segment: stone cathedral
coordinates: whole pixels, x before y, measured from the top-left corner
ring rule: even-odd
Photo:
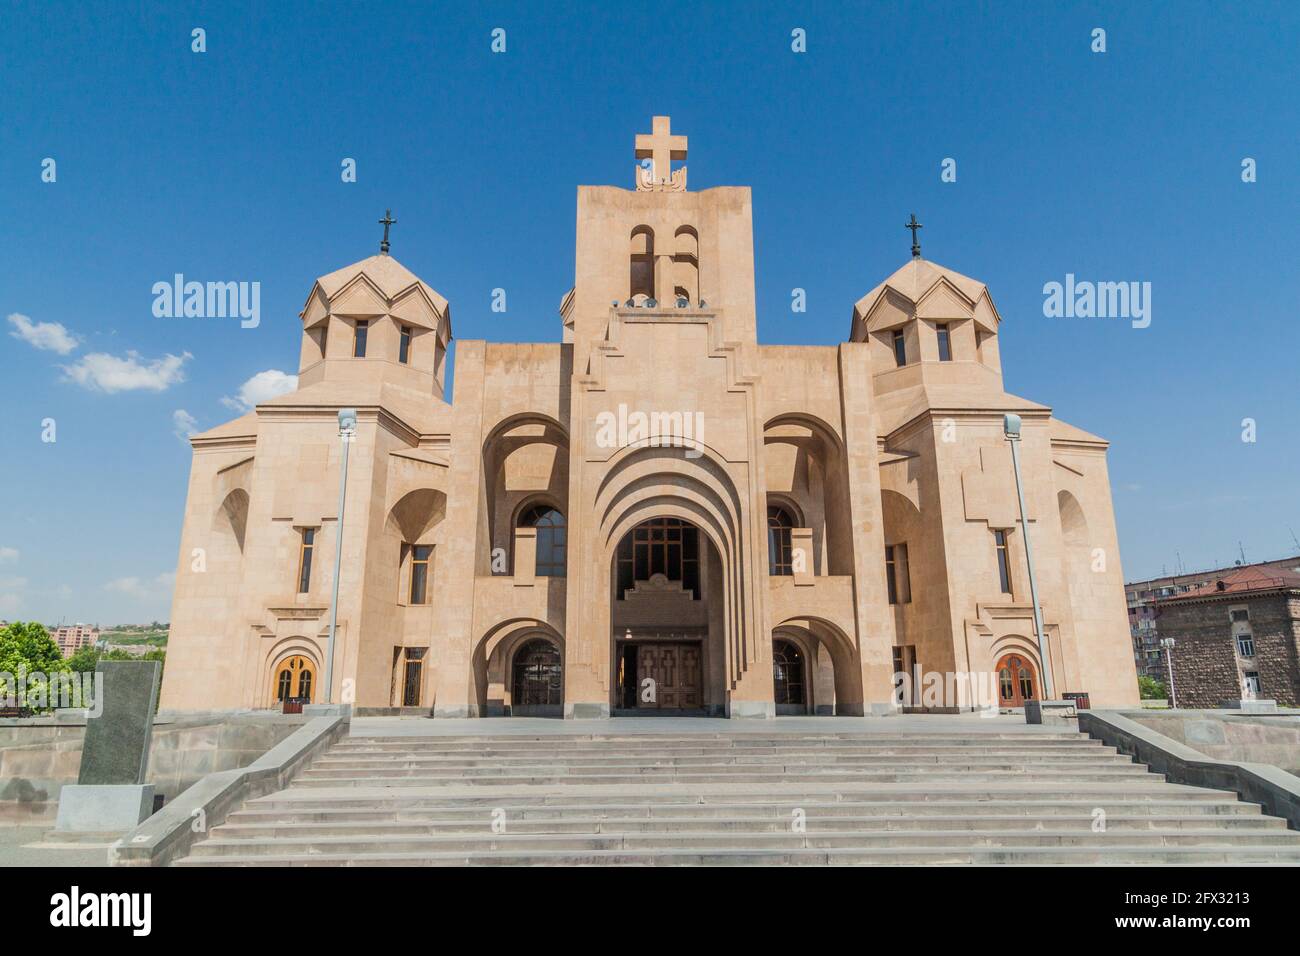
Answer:
[[[174,709],[267,708],[326,700],[353,704],[358,712],[443,716],[854,715],[968,709],[970,701],[924,690],[956,675],[987,674],[999,704],[1012,708],[1044,693],[1088,692],[1093,706],[1135,705],[1138,697],[1103,440],[1054,418],[1050,408],[1004,392],[999,354],[1000,315],[985,284],[920,257],[913,228],[913,257],[854,303],[846,342],[824,347],[757,343],[751,191],[746,186],[687,190],[687,139],[660,116],[635,142],[634,188],[579,186],[574,285],[560,300],[560,340],[544,343],[458,342],[453,396],[443,393],[452,323],[448,300],[384,251],[315,280],[303,308],[298,388],[195,438],[161,706]],[[1003,414],[1019,414],[1027,523],[1021,520]],[[1040,654],[1028,581],[1025,535],[1029,534],[1044,631]],[[327,667],[336,547],[341,549],[333,660]],[[356,430],[340,439],[341,409],[355,409]]]

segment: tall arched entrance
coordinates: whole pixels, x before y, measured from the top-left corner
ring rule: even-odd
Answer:
[[[722,713],[722,667],[721,564],[707,536],[689,521],[675,517],[655,517],[639,523],[621,538],[611,565],[611,604],[614,714],[704,715]]]

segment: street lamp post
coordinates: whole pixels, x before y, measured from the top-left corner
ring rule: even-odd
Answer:
[[[357,414],[355,409],[347,408],[338,412],[339,433],[341,444],[341,463],[335,555],[329,625],[325,665],[323,703],[332,703],[333,676],[336,642],[337,608],[339,589],[349,451],[349,446],[356,432]]]
[[[1172,709],[1177,709],[1176,698],[1176,690],[1174,684],[1174,671],[1172,661],[1172,656],[1175,645],[1175,638],[1162,638],[1160,641],[1161,647],[1165,650],[1165,654],[1170,687],[1170,703]]]
[[[1020,472],[1019,447],[1021,436],[1021,416],[1007,413],[1004,417],[1004,434],[1010,446],[1024,540],[1030,592],[1039,654],[1043,669],[1043,694],[1046,701],[1054,698],[1051,672],[1051,665],[1044,632],[1040,605],[1037,592],[1029,529]]]

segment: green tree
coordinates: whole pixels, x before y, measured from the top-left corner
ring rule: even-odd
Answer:
[[[76,651],[68,661],[69,666],[72,671],[80,673],[93,672],[101,656],[101,652],[92,645],[84,645]]]
[[[0,697],[7,699],[16,698],[17,706],[29,707],[29,697],[39,700],[47,699],[48,675],[70,671],[69,662],[62,657],[58,647],[44,626],[35,622],[14,622],[0,630],[0,676]],[[25,675],[25,686],[20,690],[19,675]]]
[[[1146,676],[1140,676],[1138,680],[1140,695],[1141,699],[1166,699],[1168,695],[1164,684],[1156,679]]]

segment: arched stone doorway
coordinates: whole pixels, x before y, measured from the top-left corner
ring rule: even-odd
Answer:
[[[834,628],[819,620],[802,619],[784,622],[773,631],[771,645],[775,712],[777,716],[805,715],[812,716],[862,716],[860,685],[856,682],[851,650],[845,640]]]
[[[516,650],[512,658],[510,691],[512,716],[563,716],[563,665],[560,650],[549,640],[541,636],[527,640]]]
[[[777,716],[807,714],[809,705],[808,668],[804,653],[793,641],[777,638],[773,644],[774,696]]]
[[[628,624],[614,621],[626,604],[618,600],[617,570],[619,543],[640,524],[660,517],[680,519],[697,529],[702,593],[692,606],[704,614],[705,640],[701,640],[704,712],[720,716],[772,717],[770,640],[759,640],[755,626],[762,618],[759,583],[767,579],[749,571],[765,564],[765,515],[745,507],[735,481],[744,468],[727,462],[714,449],[692,438],[665,445],[627,445],[608,460],[590,506],[575,508],[569,519],[575,528],[594,522],[599,547],[585,561],[581,554],[570,555],[570,580],[565,613],[583,620],[566,639],[566,716],[602,716],[621,709],[626,697],[619,694],[620,641],[627,639]]]
[[[656,516],[638,523],[621,538],[611,561],[611,607],[613,670],[613,713],[620,715],[653,713],[691,715],[723,713],[722,687],[724,670],[722,639],[721,564],[709,539],[694,523],[678,517]]]
[[[1034,666],[1024,654],[1012,653],[1003,656],[998,662],[995,668],[997,679],[999,704],[1003,707],[1023,707],[1026,700],[1039,698],[1038,681]]]

